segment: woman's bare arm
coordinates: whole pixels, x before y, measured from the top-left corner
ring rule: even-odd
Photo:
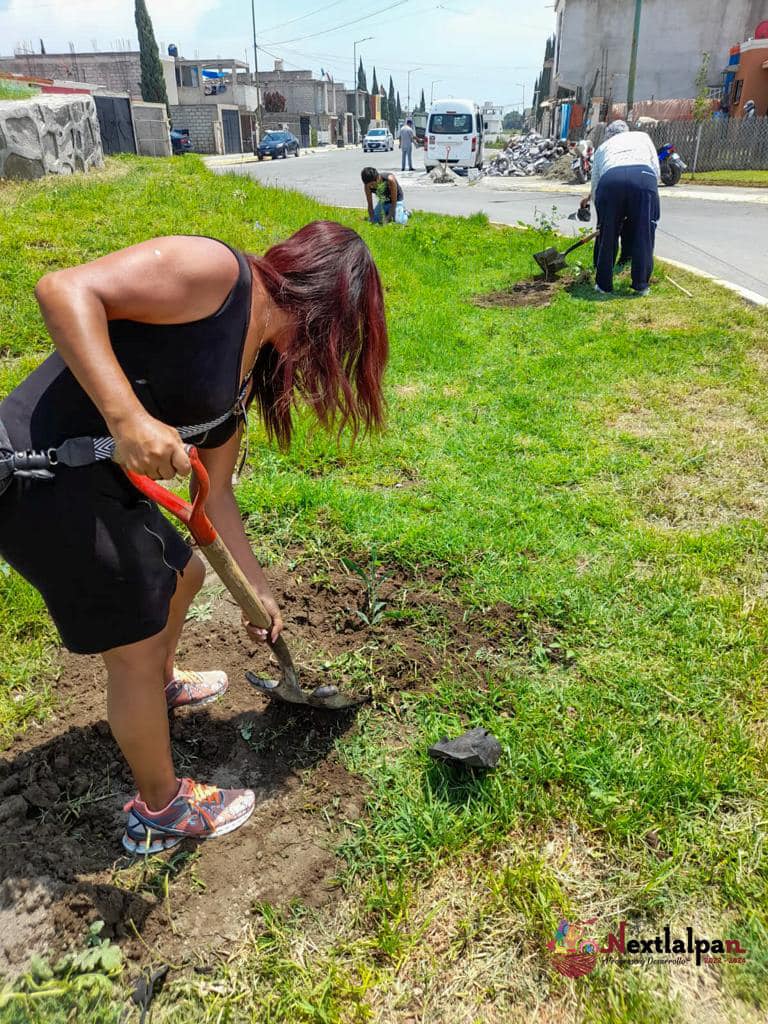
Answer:
[[[239,453],[241,431],[217,449],[199,450],[199,456],[208,473],[210,481],[210,492],[206,504],[207,513],[221,538],[254,588],[272,619],[272,626],[268,635],[272,641],[276,640],[283,628],[281,613],[272,595],[260,565],[254,555],[244,529],[242,518],[232,488],[232,477]],[[247,623],[248,633],[255,639],[266,639],[266,631]],[[194,480],[190,489],[194,495],[195,486]]]
[[[219,308],[237,278],[237,259],[221,244],[209,239],[174,236],[154,239],[111,254],[87,264],[49,273],[38,282],[35,293],[55,347],[104,418],[117,444],[116,459],[129,469],[161,479],[190,471],[189,461],[177,432],[149,415],[140,403],[116,359],[107,331],[110,319],[129,319],[158,324],[181,323],[209,316]]]

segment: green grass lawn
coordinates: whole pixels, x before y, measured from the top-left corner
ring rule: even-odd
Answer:
[[[726,185],[748,187],[768,187],[768,170],[747,170],[741,171],[723,170],[717,171],[696,173],[695,175],[689,174],[684,175],[684,180],[696,184]]]
[[[112,160],[103,175],[0,187],[4,218],[0,247],[2,394],[49,348],[31,291],[40,274],[158,234],[200,232],[257,252],[316,217],[333,217],[360,230],[373,250],[386,287],[393,356],[386,383],[391,417],[386,435],[341,451],[302,420],[293,452],[276,453],[255,428],[249,472],[238,488],[242,510],[258,518],[262,547],[291,536],[333,556],[342,550],[418,568],[436,565],[457,582],[465,607],[481,611],[503,601],[541,642],[521,649],[502,672],[480,663],[470,678],[444,674],[432,691],[413,694],[396,710],[367,711],[340,748],[347,765],[371,783],[369,806],[344,843],[345,897],[333,911],[264,911],[250,941],[207,976],[175,975],[155,1008],[154,1022],[407,1022],[466,1024],[537,1020],[601,1022],[765,1021],[768,1010],[768,893],[766,885],[766,644],[768,640],[768,346],[765,315],[705,281],[676,272],[695,299],[691,301],[661,279],[646,300],[632,298],[624,279],[615,298],[597,297],[588,282],[560,292],[548,308],[478,309],[470,298],[531,275],[541,234],[492,228],[483,216],[455,220],[418,213],[404,230],[364,225],[359,212],[328,209],[295,194],[262,188],[242,177],[213,177],[191,157],[182,161]],[[597,920],[601,938],[626,918],[634,935],[672,931],[738,937],[749,952],[746,964],[711,967],[628,966],[605,962],[576,983],[553,973],[545,949],[560,915]],[[46,651],[52,637],[39,601],[11,572],[0,573],[0,714],[6,737],[52,707],[56,692],[45,684]],[[111,991],[60,983],[58,996],[11,1000],[0,1012],[0,1021],[118,1021],[125,998],[119,980]],[[426,759],[425,747],[446,732],[481,723],[494,731],[504,746],[499,770],[481,779],[456,780]]]
[[[39,89],[15,83],[10,81],[0,80],[0,101],[23,99],[27,99],[38,94]]]

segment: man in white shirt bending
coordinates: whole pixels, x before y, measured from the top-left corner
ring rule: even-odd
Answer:
[[[605,294],[613,290],[613,273],[621,237],[624,256],[631,256],[632,287],[640,296],[648,293],[652,271],[656,228],[660,215],[658,188],[660,167],[656,148],[648,135],[643,131],[630,132],[627,123],[618,119],[607,126],[605,141],[596,149],[592,173],[592,196],[595,201],[600,232],[596,249],[596,290]],[[588,198],[581,202],[585,207],[589,202]]]

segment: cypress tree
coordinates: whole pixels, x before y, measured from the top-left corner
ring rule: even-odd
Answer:
[[[426,106],[424,90],[422,87],[421,94],[420,104],[417,109],[422,112],[426,112]]]
[[[396,107],[398,123],[402,119],[403,113],[399,91],[398,90],[396,98]]]
[[[377,80],[376,70],[374,65],[373,72],[373,77],[372,81],[371,94],[375,94],[379,92],[379,88]]]
[[[388,120],[393,136],[397,130],[398,117],[394,86],[392,76],[390,75],[387,107],[388,113]]]
[[[362,58],[360,56],[357,80],[357,89],[367,93],[367,84],[366,73],[363,66]]]
[[[141,75],[140,83],[142,98],[145,102],[164,103],[168,108],[168,100],[163,70],[151,20],[147,10],[145,0],[135,0],[135,19],[138,35],[140,55]]]

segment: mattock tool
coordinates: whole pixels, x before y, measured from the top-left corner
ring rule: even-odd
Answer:
[[[185,524],[200,550],[243,612],[249,622],[258,627],[267,630],[271,629],[271,618],[246,576],[218,535],[205,510],[205,505],[210,489],[208,475],[196,449],[190,445],[188,452],[197,484],[194,500],[191,504],[148,477],[125,470],[133,485],[148,498],[158,503]],[[287,644],[281,635],[276,641],[268,643],[280,666],[282,677],[278,680],[264,679],[247,670],[246,677],[251,684],[270,698],[291,704],[336,711],[352,709],[368,701],[368,696],[345,696],[333,685],[320,685],[312,691],[302,689]]]

